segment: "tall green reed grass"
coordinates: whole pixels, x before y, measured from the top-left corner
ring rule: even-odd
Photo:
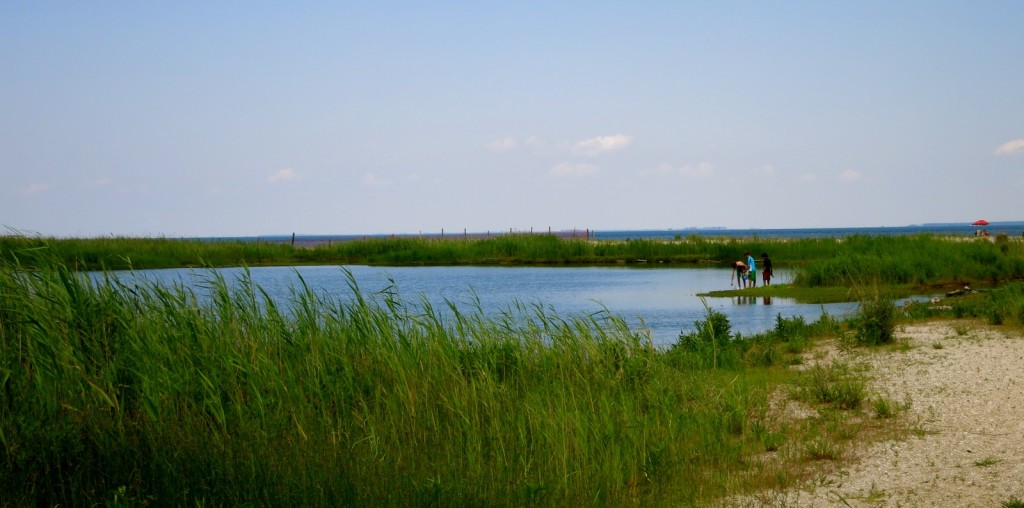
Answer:
[[[192,239],[115,237],[85,238],[50,238],[14,235],[0,237],[0,257],[10,262],[17,258],[18,262],[30,266],[36,264],[48,264],[55,258],[60,259],[68,266],[76,270],[167,268],[199,266],[234,266],[268,264],[290,264],[296,260],[297,250],[286,244],[251,241],[228,240],[222,241],[203,241]]]
[[[433,309],[425,300],[409,303],[392,289],[366,296],[350,276],[351,297],[334,300],[299,282],[286,305],[273,300],[246,276],[229,282],[211,272],[202,298],[186,286],[164,287],[111,276],[94,282],[57,259],[45,265],[37,255],[30,271],[14,260],[0,262],[0,488],[9,505],[91,505],[96,503],[258,505],[563,505],[698,503],[736,487],[734,474],[761,437],[749,428],[749,415],[763,414],[769,384],[765,372],[741,367],[695,369],[675,364],[611,313],[563,317],[541,305],[517,304],[495,317],[474,308]]]
[[[953,239],[924,234],[909,236],[854,236],[842,239],[833,256],[815,258],[798,270],[793,284],[806,287],[852,285],[865,280],[886,284],[940,285],[966,281],[997,282],[1024,278],[1024,243],[1005,241],[1001,245],[985,239]]]
[[[32,238],[24,236],[0,236],[0,255],[10,259],[11,253],[18,252],[20,261],[27,264],[34,262],[34,252],[47,251],[46,256],[56,256],[77,269],[106,269],[275,264],[313,264],[438,265],[476,264],[609,264],[645,262],[651,264],[705,264],[726,266],[748,250],[755,253],[768,252],[777,258],[779,264],[798,264],[810,259],[829,257],[835,255],[836,241],[831,239],[769,240],[755,238],[703,238],[695,235],[675,241],[652,239],[631,239],[623,241],[598,241],[578,239],[564,239],[551,235],[502,234],[491,238],[479,239],[409,237],[373,238],[324,244],[309,248],[294,248],[285,244],[228,240],[220,241],[156,238],[102,238],[84,239]]]

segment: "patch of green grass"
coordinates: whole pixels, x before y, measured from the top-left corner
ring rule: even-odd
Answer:
[[[997,464],[1003,461],[992,457],[986,457],[986,458],[976,461],[973,464],[978,467],[989,467]]]
[[[834,441],[824,437],[812,438],[805,442],[803,450],[805,457],[811,460],[829,460],[834,461],[839,459],[842,455],[843,450],[841,446]]]
[[[1001,505],[1004,508],[1024,508],[1024,500],[1019,499],[1015,495]]]
[[[864,500],[869,503],[874,503],[876,504],[881,502],[888,498],[888,493],[883,489],[879,489],[873,481],[871,487],[867,495]]]
[[[939,431],[935,430],[927,429],[920,425],[914,425],[910,430],[911,434],[919,438],[922,438],[931,435],[936,435],[940,433]]]
[[[874,399],[872,403],[872,407],[876,417],[882,419],[887,419],[896,416],[900,410],[899,405],[891,401],[887,398],[879,396]]]
[[[840,409],[859,409],[867,397],[867,386],[863,376],[853,373],[848,365],[838,362],[834,362],[830,365],[826,366],[817,365],[804,372],[799,385],[795,393],[800,399],[828,405]]]

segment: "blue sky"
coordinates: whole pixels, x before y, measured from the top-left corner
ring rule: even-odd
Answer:
[[[224,236],[281,234],[350,234],[528,230],[895,226],[919,223],[1024,220],[1024,2],[872,1],[850,2],[39,2],[0,3],[0,226],[51,236]]]

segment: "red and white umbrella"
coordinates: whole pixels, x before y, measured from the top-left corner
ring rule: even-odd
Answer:
[[[981,219],[977,220],[970,225],[974,226],[985,226],[990,225],[988,221],[984,219]]]

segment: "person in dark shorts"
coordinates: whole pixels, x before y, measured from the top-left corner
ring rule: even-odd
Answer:
[[[772,262],[766,253],[761,253],[762,263],[762,271],[763,285],[766,286],[770,285],[770,280],[773,275],[773,271]]]

